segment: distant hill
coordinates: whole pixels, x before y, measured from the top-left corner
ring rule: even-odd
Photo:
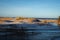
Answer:
[[[51,20],[49,19],[56,20],[59,18],[36,18],[39,19],[46,19]]]
[[[48,19],[51,20],[49,19],[56,20],[59,18],[35,18],[38,19]],[[0,17],[1,18],[17,18],[15,17]],[[27,17],[25,18],[29,18],[31,17]],[[34,18],[33,16],[32,18]]]

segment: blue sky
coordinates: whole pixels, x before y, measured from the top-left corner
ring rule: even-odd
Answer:
[[[56,17],[60,16],[60,0],[0,0],[0,16],[9,17],[23,16],[24,17],[36,17],[49,18],[58,18]]]

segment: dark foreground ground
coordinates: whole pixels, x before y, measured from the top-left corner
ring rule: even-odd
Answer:
[[[1,25],[0,23],[0,40],[60,40],[60,29],[58,25],[52,24],[45,25],[31,24],[5,24]]]

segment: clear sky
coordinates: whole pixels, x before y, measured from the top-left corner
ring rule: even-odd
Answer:
[[[56,17],[60,16],[60,0],[0,0],[0,16],[9,17],[23,16],[24,17],[36,17],[49,18],[58,18]]]

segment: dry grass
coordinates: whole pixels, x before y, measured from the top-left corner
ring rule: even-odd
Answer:
[[[24,22],[33,23],[31,22],[35,19],[33,18],[28,18],[24,19],[26,18],[22,19],[16,20],[16,18],[0,18],[0,25],[2,22],[3,24],[5,20],[11,20],[15,21],[11,23],[19,23],[23,21]],[[48,23],[49,22],[58,23],[58,20],[41,20],[42,22],[40,23]]]

